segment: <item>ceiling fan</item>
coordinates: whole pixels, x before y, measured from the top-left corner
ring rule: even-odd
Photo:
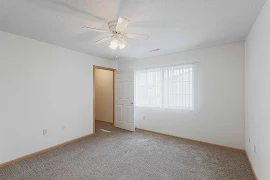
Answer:
[[[139,34],[129,33],[125,33],[124,30],[127,26],[129,24],[129,20],[128,20],[125,18],[120,17],[118,20],[119,21],[112,21],[108,23],[109,29],[109,31],[95,28],[89,27],[84,27],[82,28],[86,28],[92,31],[106,33],[106,32],[110,34],[106,37],[94,42],[94,44],[99,44],[104,42],[110,40],[111,42],[109,47],[114,50],[116,50],[119,46],[119,49],[121,49],[125,48],[127,44],[126,39],[148,39],[150,35],[146,34]]]

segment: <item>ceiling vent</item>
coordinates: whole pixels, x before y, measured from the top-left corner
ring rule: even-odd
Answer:
[[[161,50],[159,49],[154,49],[152,50],[148,51],[150,52],[155,52]]]

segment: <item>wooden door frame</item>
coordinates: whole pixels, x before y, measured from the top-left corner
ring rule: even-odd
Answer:
[[[95,115],[95,69],[99,69],[111,71],[113,72],[113,125],[114,127],[115,117],[115,73],[116,69],[110,68],[108,68],[100,66],[93,65],[93,134],[95,134],[95,120],[96,122]]]

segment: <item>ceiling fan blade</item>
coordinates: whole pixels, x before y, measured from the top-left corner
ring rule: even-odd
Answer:
[[[117,26],[116,27],[116,31],[122,32],[127,26],[129,24],[129,20],[128,20],[124,18],[121,18],[121,16],[118,20]]]
[[[89,29],[89,30],[97,32],[104,32],[102,33],[108,32],[108,31],[101,29],[100,29],[89,27],[84,26],[83,28]]]
[[[146,39],[144,40],[149,39],[150,36],[147,34],[137,34],[131,33],[127,33],[126,32],[125,37],[132,39]]]
[[[94,42],[94,44],[99,44],[111,39],[113,36],[109,36],[107,37],[106,37]]]

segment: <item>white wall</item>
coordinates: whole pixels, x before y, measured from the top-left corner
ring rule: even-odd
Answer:
[[[257,19],[246,40],[246,124],[246,150],[251,161],[254,169],[257,175],[260,180],[270,180],[270,108],[270,1],[268,0]],[[254,146],[256,146],[256,154],[254,151]],[[250,144],[249,141],[249,136],[250,138]]]
[[[96,67],[94,71],[95,73],[94,77],[95,79],[95,120],[104,121],[104,122],[113,123],[113,114],[114,116],[113,109],[114,111],[113,103],[114,89],[113,91],[114,85],[113,87],[114,80],[113,71],[101,69],[96,69]]]
[[[52,45],[11,34],[0,31],[0,163],[6,162],[13,159],[50,147],[69,140],[93,133],[93,64],[108,67],[116,67],[117,64],[110,61],[62,48]],[[43,129],[48,129],[48,134],[44,136],[42,135]],[[62,131],[62,125],[67,127]]]
[[[143,68],[190,62],[199,62],[199,100],[198,109],[194,111],[174,110],[168,110],[156,108],[135,107],[135,114],[136,127],[187,138],[238,148],[244,149],[244,61],[244,57],[245,53],[244,42],[239,42],[235,43],[183,52],[171,54],[133,61],[126,61],[119,64],[119,69],[134,68]],[[142,119],[145,115],[145,120]]]

